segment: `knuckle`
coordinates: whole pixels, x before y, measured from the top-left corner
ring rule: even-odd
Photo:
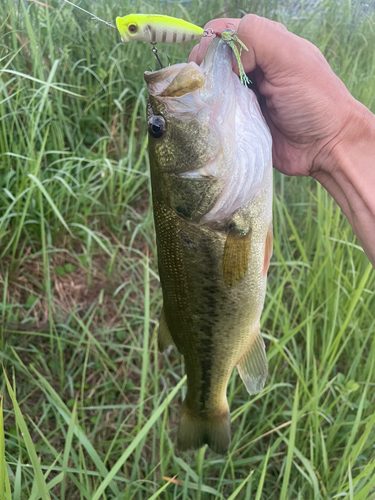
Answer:
[[[205,24],[204,29],[207,28],[208,28],[212,27],[215,23],[216,20],[210,20],[209,22]]]
[[[282,24],[278,22],[274,21],[273,22],[274,26],[281,31],[286,32],[288,32],[288,30],[285,25]]]
[[[259,30],[265,32],[271,29],[276,29],[283,32],[288,32],[288,29],[282,24],[276,21],[271,20],[254,14],[246,14],[241,20],[241,24],[244,23],[250,29],[253,31]]]
[[[314,56],[320,60],[325,61],[325,57],[324,56],[318,47],[309,41],[305,39],[303,39],[306,47],[309,50],[314,54]]]

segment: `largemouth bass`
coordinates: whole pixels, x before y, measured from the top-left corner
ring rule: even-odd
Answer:
[[[174,65],[155,72],[145,72],[149,93],[148,115],[149,133],[149,151],[154,215],[158,253],[158,263],[163,295],[163,307],[158,334],[160,350],[173,343],[184,357],[188,384],[187,395],[183,403],[178,433],[178,447],[183,450],[208,444],[216,453],[225,453],[230,445],[230,416],[226,393],[232,371],[235,365],[250,395],[262,391],[267,375],[267,363],[264,344],[260,332],[260,318],[266,292],[266,276],[272,251],[272,176],[271,135],[261,113],[254,92],[242,85],[232,69],[232,50],[219,38],[211,42],[205,58],[200,67],[194,63]]]

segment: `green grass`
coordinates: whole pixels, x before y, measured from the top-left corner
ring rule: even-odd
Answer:
[[[49,8],[34,2],[5,1],[0,29],[0,354],[4,369],[0,378],[0,499],[120,499],[203,500],[330,499],[365,500],[375,498],[375,275],[342,214],[328,194],[311,179],[287,178],[275,173],[274,227],[275,243],[262,322],[270,374],[264,393],[250,398],[234,372],[228,390],[232,419],[232,443],[228,457],[216,456],[206,449],[180,454],[174,446],[180,406],[186,390],[181,359],[174,350],[168,354],[157,353],[156,332],[162,300],[155,259],[155,245],[150,200],[145,115],[147,97],[142,72],[157,65],[147,44],[122,45],[117,33],[68,5],[52,0]],[[375,3],[325,0],[316,7],[291,8],[291,2],[234,0],[229,7],[223,0],[148,4],[124,2],[84,2],[82,6],[108,21],[132,11],[160,11],[201,24],[219,16],[241,17],[241,11],[255,12],[284,22],[289,29],[317,44],[354,96],[375,112]],[[173,63],[185,61],[192,45],[161,47],[161,55],[169,54]]]

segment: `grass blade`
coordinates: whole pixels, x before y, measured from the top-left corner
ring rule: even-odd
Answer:
[[[71,234],[70,230],[60,212],[47,191],[39,179],[32,174],[28,174],[28,177],[34,181],[34,182],[42,193],[50,205],[55,214],[60,221],[69,233],[70,234]]]
[[[3,398],[0,394],[0,499],[11,500],[11,494],[10,483],[7,470],[5,456],[5,443],[4,432],[3,409]]]
[[[252,470],[249,474],[242,482],[233,492],[228,499],[229,500],[234,500],[239,497],[238,496],[241,491],[254,473],[254,470]]]
[[[290,476],[294,453],[294,447],[296,435],[296,431],[298,418],[299,390],[299,380],[297,382],[294,399],[292,415],[292,421],[290,429],[289,438],[289,442],[288,451],[286,459],[285,471],[284,471],[282,487],[280,496],[280,500],[288,500],[289,495],[288,490]]]
[[[148,421],[134,439],[110,471],[107,476],[97,489],[92,498],[92,500],[100,500],[101,496],[119,470],[137,447],[146,436],[154,424],[161,416],[165,409],[171,402],[185,382],[186,380],[186,376],[184,376],[177,385],[165,399],[161,405],[153,412]]]
[[[21,431],[35,475],[35,484],[38,489],[39,494],[42,500],[50,500],[50,496],[48,490],[36,452],[35,448],[28,430],[27,426],[17,402],[16,396],[8,379],[4,369],[3,370],[8,392],[13,404],[17,424]]]
[[[85,448],[91,459],[103,477],[108,477],[108,471],[94,447],[84,432],[81,426],[74,422],[74,433],[84,448]],[[72,414],[55,391],[45,379],[34,369],[34,373],[37,375],[42,387],[53,402],[57,410],[65,421],[68,426],[73,425]],[[112,482],[108,485],[116,495],[119,495],[119,491],[117,485]]]

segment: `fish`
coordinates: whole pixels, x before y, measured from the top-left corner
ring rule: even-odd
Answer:
[[[242,84],[232,69],[232,49],[218,36],[210,44],[202,64],[182,63],[144,74],[149,93],[147,114],[149,138],[148,145],[154,219],[163,304],[158,331],[158,344],[161,351],[173,344],[183,356],[187,377],[187,394],[182,406],[176,446],[181,450],[195,449],[207,444],[216,454],[226,454],[231,442],[230,415],[226,392],[229,379],[235,366],[249,394],[254,395],[263,390],[268,372],[265,345],[260,332],[260,318],[265,299],[267,275],[273,244],[272,217],[272,138],[254,93]]]
[[[123,42],[129,42],[133,40],[137,40],[145,42],[158,43],[179,43],[196,39],[201,38],[204,33],[204,29],[184,20],[165,15],[147,14],[130,14],[126,16],[116,18],[116,25]]]

